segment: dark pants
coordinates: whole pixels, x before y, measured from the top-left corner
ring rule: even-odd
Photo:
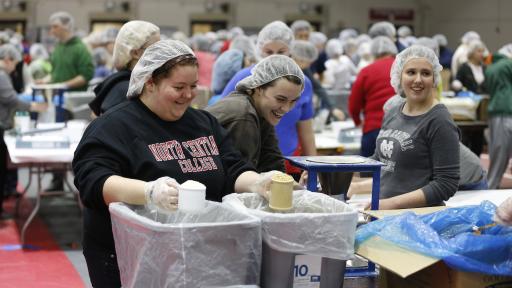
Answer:
[[[361,143],[361,150],[360,155],[366,157],[372,156],[374,154],[376,146],[376,139],[379,133],[380,129],[375,129],[363,134],[362,136]]]
[[[121,287],[120,275],[117,260],[116,254],[111,252],[98,250],[99,249],[90,249],[84,248],[83,253],[86,261],[91,282],[93,287],[109,287]]]
[[[3,210],[4,191],[6,175],[7,173],[7,148],[3,138],[4,134],[4,130],[0,128],[0,215],[2,214]]]

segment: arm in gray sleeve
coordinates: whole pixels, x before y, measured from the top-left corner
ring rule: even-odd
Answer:
[[[458,129],[452,120],[448,118],[450,114],[444,114],[448,117],[439,119],[433,122],[428,132],[427,136],[430,140],[430,151],[433,173],[432,180],[426,186],[422,187],[428,205],[434,205],[438,204],[454,195],[457,190],[460,176],[459,145],[459,134]],[[438,115],[441,117],[445,115]]]

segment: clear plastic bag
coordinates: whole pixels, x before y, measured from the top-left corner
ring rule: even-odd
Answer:
[[[207,201],[207,205],[202,213],[189,214],[178,211],[172,213],[149,209],[143,206],[130,206],[120,203],[114,203],[109,206],[122,285],[126,287],[222,287],[233,285],[259,285],[261,258],[261,225],[258,219],[249,215],[242,214],[218,203]]]

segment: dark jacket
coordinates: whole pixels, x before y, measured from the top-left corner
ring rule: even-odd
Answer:
[[[128,89],[131,73],[131,71],[127,70],[122,70],[112,74],[108,77],[102,82],[95,87],[94,92],[96,95],[95,99],[90,102],[89,106],[94,113],[98,116],[104,113],[109,109],[114,106],[128,99],[126,96]]]
[[[484,85],[485,81],[481,83],[483,84],[478,85],[475,79],[472,71],[471,68],[467,62],[462,64],[457,72],[456,79],[459,80],[466,89],[476,94],[485,94],[486,90]],[[484,66],[483,66],[483,72],[485,76],[486,67]]]

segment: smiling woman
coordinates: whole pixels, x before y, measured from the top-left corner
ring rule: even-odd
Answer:
[[[431,91],[438,85],[442,68],[433,50],[429,48],[413,45],[397,55],[391,69],[391,84],[397,93],[405,98],[405,102],[390,109],[385,115],[381,129],[377,138],[375,152],[372,158],[386,164],[382,169],[379,209],[398,209],[440,205],[456,192],[459,179],[459,132],[446,107],[442,104],[438,103]],[[371,186],[369,181],[363,181],[351,185],[349,194],[357,193],[361,190]]]
[[[238,83],[234,92],[214,105],[205,109],[214,115],[228,132],[234,142],[235,147],[239,149],[244,157],[254,165],[259,172],[274,170],[285,171],[283,158],[278,146],[274,128],[286,113],[292,109],[297,102],[304,86],[304,76],[300,68],[290,57],[282,55],[271,55],[260,61],[252,70],[252,74]]]

